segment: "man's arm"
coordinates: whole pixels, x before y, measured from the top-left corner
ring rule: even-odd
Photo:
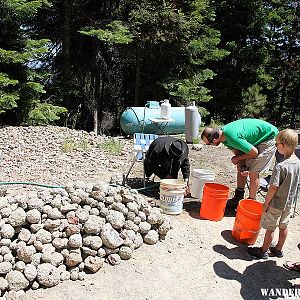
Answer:
[[[187,159],[186,157],[181,165],[181,171],[183,176],[183,180],[184,178],[185,180],[189,178],[190,174],[190,165],[188,157]]]
[[[236,155],[231,158],[232,163],[236,165],[240,160],[245,160],[253,158],[257,156],[258,154],[258,150],[257,148],[253,146],[250,151],[249,153],[235,154]],[[234,152],[239,150],[233,149],[231,150]]]

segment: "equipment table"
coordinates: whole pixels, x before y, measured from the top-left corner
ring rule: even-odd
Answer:
[[[157,129],[155,133],[157,134],[162,133],[160,134],[168,135],[165,129],[169,122],[175,122],[175,119],[170,119],[172,118],[167,119],[155,118],[149,118],[150,121],[155,125]]]

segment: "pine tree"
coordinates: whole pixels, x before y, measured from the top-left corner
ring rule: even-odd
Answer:
[[[64,108],[42,103],[41,101],[42,95],[46,93],[44,87],[44,83],[49,75],[42,70],[41,63],[44,55],[48,52],[47,39],[35,39],[29,23],[40,8],[51,5],[46,1],[23,1],[1,0],[0,25],[0,35],[1,39],[0,46],[0,111],[5,119],[5,113],[10,112],[9,116],[14,118],[16,123],[38,124],[43,123],[47,123],[57,119],[59,114],[65,112]],[[36,120],[34,111],[39,113],[40,117]]]

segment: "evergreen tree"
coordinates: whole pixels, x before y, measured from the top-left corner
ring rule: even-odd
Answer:
[[[48,50],[47,47],[48,40],[44,39],[34,39],[29,22],[41,7],[50,4],[46,1],[23,1],[1,0],[0,23],[0,35],[1,39],[0,46],[0,113],[2,113],[3,121],[8,118],[12,118],[16,123],[36,124],[47,123],[59,119],[59,115],[66,110],[64,108],[41,102],[42,95],[45,94],[44,85],[47,75],[40,66],[41,60]]]
[[[268,63],[267,68],[273,79],[270,85],[268,96],[271,118],[275,121],[277,126],[282,127],[290,127],[295,128],[298,122],[299,127],[300,118],[299,109],[300,103],[299,99],[300,51],[299,39],[300,25],[300,5],[299,1],[284,0],[280,1],[272,0],[266,1],[266,8],[268,15],[268,24],[264,35],[269,44],[270,52],[270,57]]]

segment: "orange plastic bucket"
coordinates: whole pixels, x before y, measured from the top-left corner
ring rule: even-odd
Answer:
[[[262,217],[263,204],[257,201],[248,199],[243,199],[242,201],[241,199],[237,208],[237,213],[235,219],[234,226],[232,232],[232,236],[237,240],[244,243],[251,245],[255,243],[259,233],[261,227],[260,225],[261,215]]]
[[[200,216],[202,219],[206,219],[214,221],[218,221],[223,218],[229,193],[229,188],[225,185],[214,183],[205,183],[203,191],[202,201],[200,211]]]

